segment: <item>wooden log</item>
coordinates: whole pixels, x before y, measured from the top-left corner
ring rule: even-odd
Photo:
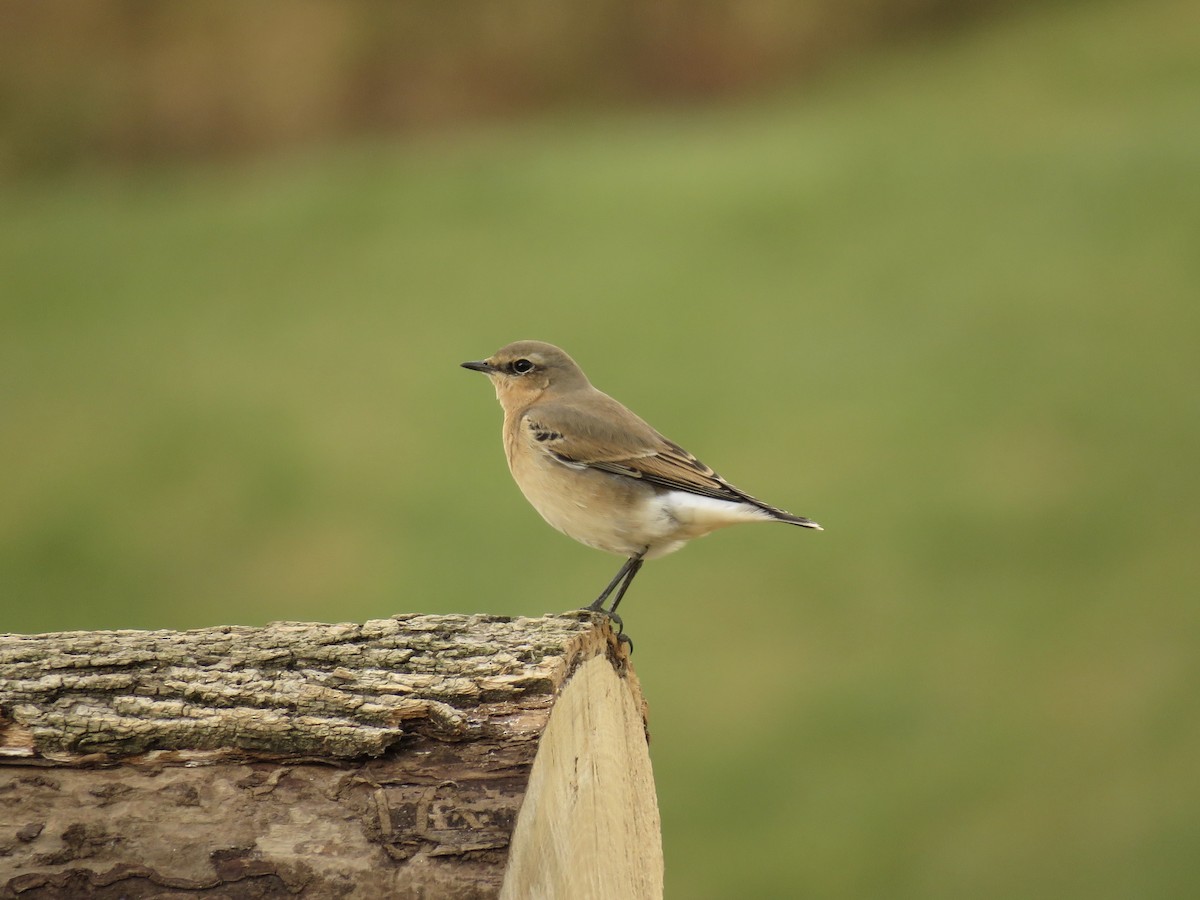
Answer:
[[[359,624],[276,623],[263,628],[223,627],[181,632],[122,631],[0,636],[0,898],[400,898],[661,898],[662,864],[660,826],[648,752],[644,700],[628,659],[603,618],[573,614],[535,619],[405,615]]]

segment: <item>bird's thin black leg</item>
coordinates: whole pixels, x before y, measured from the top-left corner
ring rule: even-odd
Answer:
[[[611,620],[617,623],[618,629],[617,637],[619,642],[627,645],[629,654],[633,652],[633,640],[624,632],[623,619],[616,613],[616,609],[643,563],[641,554],[631,560],[631,564],[627,573],[616,594],[611,606],[605,612]]]
[[[627,643],[632,651],[632,641],[623,634],[623,619],[614,611],[628,589],[634,577],[641,568],[645,551],[628,559],[596,600],[586,608],[590,610],[602,612],[617,626],[619,638],[622,642]],[[604,603],[614,590],[618,590],[611,607],[604,609]]]
[[[608,611],[611,616],[616,617],[616,609],[643,564],[643,559],[641,554],[629,560],[630,564],[626,576],[617,593]]]
[[[624,579],[635,560],[640,560],[640,556],[628,558],[607,586],[595,600],[590,605],[584,608],[595,611],[603,611],[603,606],[605,602],[620,582]]]

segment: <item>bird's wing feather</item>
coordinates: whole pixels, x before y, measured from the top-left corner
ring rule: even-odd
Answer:
[[[577,469],[592,469],[643,481],[671,490],[756,506],[780,521],[820,530],[820,525],[805,517],[798,516],[763,502],[732,485],[686,450],[666,438],[621,404],[602,392],[591,389],[585,403],[557,403],[535,404],[522,415],[522,423],[537,448],[559,463]]]
[[[596,392],[586,404],[537,404],[523,415],[524,424],[537,446],[559,462],[574,467],[586,467],[648,482],[670,489],[736,502],[748,502],[772,509],[732,486],[694,456],[656,431],[643,420],[606,395]]]

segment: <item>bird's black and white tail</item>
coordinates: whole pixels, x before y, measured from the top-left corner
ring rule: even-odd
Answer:
[[[746,493],[721,479],[723,485],[745,502],[750,504],[767,513],[773,520],[819,531],[823,530],[822,526],[816,522],[806,517],[796,515],[766,503]]]

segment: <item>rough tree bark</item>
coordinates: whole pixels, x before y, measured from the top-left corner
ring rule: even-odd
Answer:
[[[359,624],[277,623],[264,628],[224,627],[182,632],[78,632],[32,636],[0,635],[0,898],[391,897],[661,897],[662,863],[658,816],[646,745],[645,706],[635,675],[605,622],[579,614],[531,619],[472,616],[401,616]]]

